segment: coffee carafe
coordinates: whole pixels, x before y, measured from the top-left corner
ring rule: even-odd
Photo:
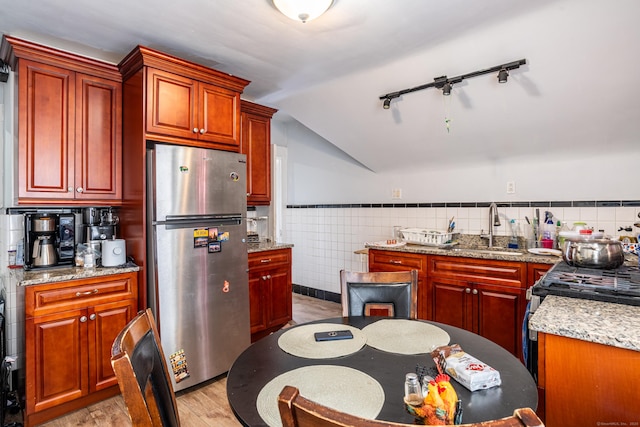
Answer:
[[[39,235],[34,242],[32,253],[33,263],[35,267],[42,267],[57,265],[57,256],[55,246],[55,237],[52,235]]]

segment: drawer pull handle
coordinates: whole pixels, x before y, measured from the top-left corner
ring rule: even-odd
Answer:
[[[98,289],[95,289],[91,291],[81,292],[76,292],[76,296],[79,297],[83,296],[87,296],[98,293],[99,292]]]
[[[390,263],[397,264],[402,264],[402,261],[400,260],[390,260]]]
[[[261,259],[261,261],[259,262],[263,263],[267,263],[271,262],[271,259]]]

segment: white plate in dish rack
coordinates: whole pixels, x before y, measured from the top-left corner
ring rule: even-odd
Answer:
[[[529,252],[533,254],[539,255],[550,256],[561,256],[563,252],[557,249],[541,248],[529,248],[528,251]]]

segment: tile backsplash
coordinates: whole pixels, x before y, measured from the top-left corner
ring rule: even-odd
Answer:
[[[339,271],[343,269],[361,271],[366,270],[366,256],[354,252],[363,248],[365,243],[393,238],[393,226],[413,227],[445,231],[452,216],[456,224],[455,232],[478,235],[487,232],[489,221],[489,202],[468,203],[380,204],[298,205],[288,205],[286,211],[286,227],[284,241],[293,244],[293,284],[339,293]],[[533,219],[537,208],[544,219],[544,211],[550,211],[558,220],[567,222],[569,226],[579,221],[616,238],[622,235],[638,236],[640,229],[632,225],[640,221],[640,201],[570,201],[566,202],[535,202],[497,203],[502,226],[494,227],[495,236],[511,236],[510,220],[514,219],[523,232],[526,222],[526,218]],[[618,230],[632,227],[632,232]]]

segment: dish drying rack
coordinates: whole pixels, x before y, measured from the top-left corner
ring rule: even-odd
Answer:
[[[399,230],[403,237],[403,240],[407,243],[427,246],[446,247],[455,244],[454,240],[458,233],[437,231],[438,230],[431,230],[415,228],[407,228]]]

